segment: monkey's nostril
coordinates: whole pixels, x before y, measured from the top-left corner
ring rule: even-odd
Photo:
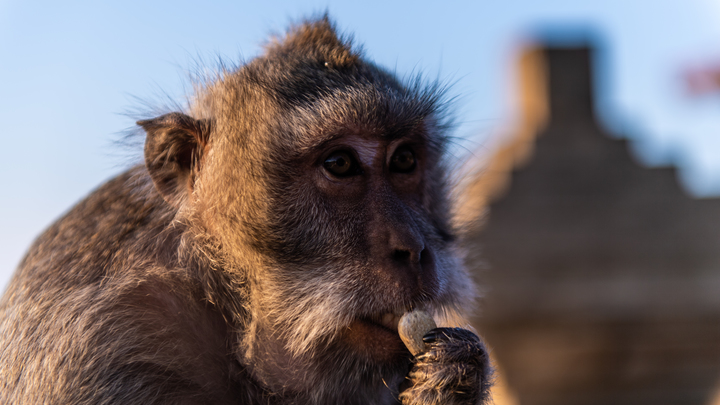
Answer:
[[[423,268],[427,268],[432,267],[434,263],[432,255],[428,249],[423,249],[420,253],[420,257],[419,261],[421,265]]]
[[[409,260],[411,255],[410,251],[397,249],[394,251],[393,258],[394,260],[402,262],[403,261],[407,261]]]

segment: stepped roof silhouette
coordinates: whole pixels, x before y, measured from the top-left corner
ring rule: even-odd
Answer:
[[[483,218],[469,231],[470,265],[486,290],[477,329],[488,339],[505,378],[522,405],[643,404],[707,404],[720,380],[720,199],[693,199],[682,190],[673,167],[645,168],[636,162],[628,148],[628,141],[610,135],[597,120],[593,82],[593,49],[590,45],[574,47],[536,47],[525,51],[520,58],[521,117],[517,132],[500,148],[469,186],[459,213],[466,221],[474,216]]]

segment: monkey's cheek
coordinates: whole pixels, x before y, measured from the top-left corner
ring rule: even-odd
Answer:
[[[359,319],[351,323],[341,336],[341,340],[348,345],[350,350],[366,360],[375,363],[394,363],[408,360],[411,355],[401,340],[397,332],[384,327],[367,320]]]

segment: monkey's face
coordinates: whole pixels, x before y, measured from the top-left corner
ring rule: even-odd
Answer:
[[[295,62],[271,53],[208,87],[196,115],[208,117],[202,121],[174,114],[141,123],[148,132],[146,162],[157,188],[196,228],[222,252],[223,271],[241,276],[247,316],[238,327],[240,361],[265,383],[285,389],[302,390],[333,378],[395,384],[407,374],[410,355],[398,337],[397,324],[400,314],[418,306],[434,313],[440,326],[452,326],[473,296],[473,286],[459,261],[449,220],[446,178],[442,162],[445,139],[441,107],[434,89],[407,88],[376,66],[348,58],[348,66],[336,68],[300,54]]]
[[[346,255],[362,265],[356,266],[344,263],[356,282],[358,293],[366,299],[356,307],[357,317],[341,335],[354,347],[378,360],[388,360],[402,352],[404,348],[398,340],[397,325],[400,316],[412,306],[425,305],[437,296],[439,280],[436,270],[435,255],[439,248],[427,210],[423,204],[426,169],[429,163],[426,142],[418,133],[411,133],[398,139],[389,140],[376,136],[348,135],[329,143],[319,160],[321,164],[314,174],[319,200],[335,201],[337,212],[356,228],[355,246],[351,246]]]
[[[309,147],[278,147],[266,163],[275,183],[267,197],[267,212],[252,239],[255,249],[270,263],[254,280],[256,318],[250,362],[265,379],[288,385],[289,370],[297,369],[295,386],[307,385],[307,375],[325,375],[331,370],[338,372],[337,363],[354,365],[357,369],[366,370],[368,365],[401,371],[411,356],[398,337],[397,326],[400,315],[414,307],[424,307],[441,314],[453,310],[459,281],[464,275],[458,265],[447,222],[435,214],[446,202],[438,151],[432,137],[431,121],[418,121],[389,137],[387,127],[346,120],[337,125],[304,125],[316,132]],[[310,358],[315,361],[292,361]],[[404,376],[406,370],[395,373]]]
[[[405,352],[397,333],[398,318],[412,306],[425,305],[438,295],[439,280],[435,259],[438,236],[429,220],[429,213],[425,205],[425,176],[429,163],[426,142],[422,134],[411,132],[394,140],[361,129],[354,133],[345,132],[329,140],[307,157],[305,178],[295,184],[311,185],[312,191],[306,190],[312,199],[304,206],[296,206],[301,211],[318,210],[320,215],[316,219],[323,228],[324,240],[316,240],[318,248],[325,251],[327,265],[311,271],[325,284],[319,290],[328,294],[338,280],[342,280],[342,296],[353,299],[344,304],[348,313],[339,335],[351,348],[376,361],[389,361]],[[301,240],[307,240],[313,235],[303,235]],[[331,265],[336,271],[324,272]]]
[[[399,316],[413,307],[424,307],[439,315],[453,313],[471,288],[454,249],[452,232],[448,223],[445,176],[441,162],[442,144],[434,116],[422,113],[408,94],[380,94],[364,89],[351,88],[301,109],[290,109],[266,128],[273,134],[253,167],[266,175],[268,186],[262,188],[263,213],[244,219],[250,232],[248,242],[265,263],[253,279],[254,320],[258,326],[251,332],[253,364],[258,365],[257,356],[274,353],[281,359],[283,374],[288,376],[286,358],[295,356],[321,357],[342,346],[343,362],[358,364],[360,368],[378,364],[399,367],[411,358],[396,332]],[[360,100],[347,95],[362,95]],[[274,342],[270,351],[267,342]]]

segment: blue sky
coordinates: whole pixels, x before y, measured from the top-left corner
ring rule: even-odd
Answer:
[[[647,164],[677,163],[684,187],[699,196],[720,192],[720,97],[686,98],[679,77],[683,68],[691,64],[720,61],[720,0],[653,1],[649,0],[562,1],[558,0],[450,1],[362,1],[345,2],[309,1],[217,2],[162,1],[0,1],[0,138],[2,142],[0,210],[0,286],[4,285],[32,240],[50,223],[100,183],[125,169],[142,152],[117,146],[120,133],[134,124],[124,113],[139,106],[137,99],[157,99],[163,93],[180,98],[187,87],[187,72],[199,57],[212,62],[217,54],[234,61],[255,56],[268,33],[282,31],[289,21],[327,9],[342,31],[352,33],[371,59],[406,76],[418,71],[453,82],[452,94],[458,96],[457,115],[460,124],[456,134],[468,140],[462,144],[470,150],[480,150],[492,143],[488,139],[512,125],[512,62],[516,49],[535,32],[591,30],[604,40],[602,102],[612,130],[633,138],[639,159]]]

